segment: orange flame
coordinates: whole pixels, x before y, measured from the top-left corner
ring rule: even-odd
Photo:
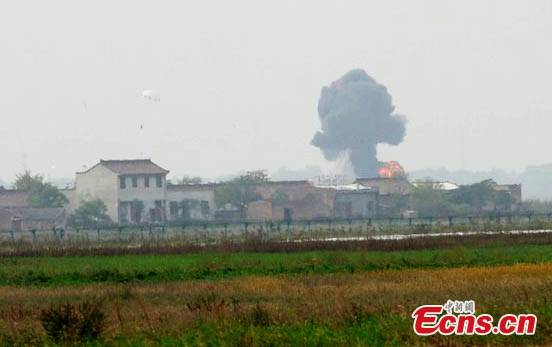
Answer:
[[[390,162],[386,162],[383,166],[379,168],[378,172],[380,177],[385,177],[389,178],[396,177],[401,177],[405,176],[405,172],[402,166],[396,161],[388,161]]]

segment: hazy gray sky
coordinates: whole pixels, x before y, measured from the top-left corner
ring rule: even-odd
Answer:
[[[297,168],[325,162],[319,150],[308,143],[320,125],[316,110],[321,88],[353,68],[362,68],[390,90],[397,112],[408,116],[406,140],[398,147],[380,148],[379,160],[397,159],[408,169],[446,166],[452,169],[518,168],[551,161],[552,71],[552,1],[288,1],[13,1],[3,4],[0,19],[0,136],[3,154],[0,177],[6,181],[22,170],[25,156],[28,168],[52,177],[70,177],[84,165],[93,165],[98,159],[135,158],[142,152],[174,173],[186,173],[212,177],[246,169],[264,168],[273,170],[283,166]],[[155,89],[162,97],[158,104],[141,99],[142,90]]]

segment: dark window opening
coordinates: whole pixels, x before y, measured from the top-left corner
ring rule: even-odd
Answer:
[[[141,223],[142,218],[143,202],[139,201],[134,201],[130,203],[131,222],[137,224]]]
[[[138,186],[138,178],[135,176],[133,176],[132,179],[132,187],[135,188]]]
[[[287,222],[291,222],[292,218],[293,210],[290,208],[284,208],[283,213],[284,221]]]
[[[150,178],[149,176],[145,176],[144,181],[144,183],[145,187],[149,187],[150,186],[149,182],[150,184],[149,180]]]
[[[162,187],[162,176],[156,176],[156,186],[158,187]]]
[[[203,216],[208,216],[210,211],[209,204],[209,202],[207,201],[201,201],[200,205],[201,207],[201,212]]]
[[[125,189],[126,187],[126,177],[122,176],[124,177],[120,177],[120,189]]]
[[[176,218],[178,214],[178,203],[174,201],[171,201],[169,204],[169,211],[171,218]]]

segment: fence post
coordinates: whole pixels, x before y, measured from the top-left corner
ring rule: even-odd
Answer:
[[[453,218],[455,217],[451,216],[448,216],[448,219],[449,227],[452,227],[453,225]]]
[[[33,244],[36,240],[36,229],[31,229],[30,232],[32,233],[33,239]]]
[[[97,231],[97,240],[100,241],[100,229],[98,226]]]

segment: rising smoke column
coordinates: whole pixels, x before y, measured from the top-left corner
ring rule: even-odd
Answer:
[[[316,132],[311,143],[322,150],[324,157],[328,160],[335,160],[341,155],[348,152],[357,177],[376,177],[381,164],[377,159],[377,143],[384,143],[396,145],[401,143],[405,134],[405,117],[393,113],[394,109],[391,96],[385,86],[378,83],[364,71],[360,69],[356,69],[349,72],[329,86],[323,87],[318,105],[319,118],[321,122],[321,131]]]

